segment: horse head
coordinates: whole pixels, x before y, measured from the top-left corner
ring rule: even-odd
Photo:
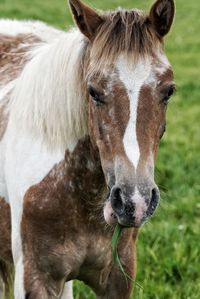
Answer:
[[[160,140],[164,133],[166,125],[166,113],[167,105],[174,91],[175,87],[172,68],[164,52],[164,37],[169,31],[173,21],[175,8],[173,0],[158,0],[147,15],[137,10],[119,10],[105,14],[98,13],[78,0],[70,0],[71,8],[76,22],[80,30],[87,38],[89,42],[87,63],[85,72],[85,76],[87,85],[90,135],[93,145],[98,149],[105,178],[109,191],[109,195],[104,207],[104,216],[107,223],[112,224],[117,222],[124,226],[138,227],[150,216],[154,213],[159,201],[159,190],[154,180],[154,165]]]

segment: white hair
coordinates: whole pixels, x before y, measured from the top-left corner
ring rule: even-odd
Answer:
[[[61,34],[63,33],[62,31],[55,28],[44,23],[40,21],[24,21],[20,20],[0,19],[0,34],[3,34],[7,36],[14,37],[19,34],[26,35],[33,35],[41,39],[46,42],[50,42]]]
[[[83,86],[83,78],[81,77],[82,69],[82,60],[85,44],[83,36],[78,30],[72,30],[67,33],[60,34],[58,38],[53,40],[53,42],[41,45],[30,53],[31,57],[30,61],[26,64],[17,82],[12,95],[10,110],[10,120],[14,125],[19,126],[19,130],[28,130],[28,134],[33,134],[42,138],[48,147],[52,149],[57,148],[64,149],[73,147],[77,140],[86,134],[88,130],[87,125],[86,92]]]

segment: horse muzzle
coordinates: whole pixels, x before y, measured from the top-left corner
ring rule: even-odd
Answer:
[[[146,194],[141,194],[136,187],[133,195],[127,197],[119,186],[114,186],[111,190],[109,197],[106,204],[104,208],[104,217],[107,223],[111,225],[116,224],[117,222],[123,226],[128,227],[134,227],[138,228],[153,214],[157,206],[159,201],[160,195],[159,191],[156,185],[154,185],[153,188],[146,188]]]

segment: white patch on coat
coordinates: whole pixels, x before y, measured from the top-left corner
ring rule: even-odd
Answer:
[[[124,58],[123,56],[120,56],[117,62],[117,68],[119,73],[119,77],[125,86],[129,97],[130,103],[130,116],[126,130],[123,138],[123,142],[126,155],[136,169],[138,164],[140,155],[140,151],[138,143],[136,128],[137,118],[137,112],[139,96],[141,88],[145,83],[147,84],[151,71],[151,60],[141,60],[135,63],[131,64],[129,60]]]
[[[3,140],[0,141],[0,197],[4,198],[7,203],[8,201],[8,195],[6,183],[5,178],[5,146],[4,137]]]
[[[8,201],[8,197],[7,188],[5,180],[5,170],[4,166],[5,162],[5,148],[4,135],[2,139],[0,142],[0,197],[3,197],[7,203]],[[14,86],[15,82],[13,81],[6,85],[1,87],[1,81],[0,84],[0,107],[4,104],[4,100],[8,93],[10,93]],[[8,107],[5,108],[8,109]]]

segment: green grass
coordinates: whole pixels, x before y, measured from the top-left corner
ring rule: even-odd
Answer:
[[[162,197],[160,206],[156,214],[151,221],[144,226],[140,234],[137,248],[138,256],[138,263],[137,282],[141,287],[135,286],[133,299],[200,299],[200,169],[200,37],[200,2],[196,0],[177,0],[177,9],[176,20],[172,31],[167,39],[166,51],[174,68],[178,90],[169,107],[167,132],[161,144],[160,148],[156,174],[158,183],[162,190]],[[65,1],[61,0],[0,0],[0,16],[21,19],[27,18],[43,20],[58,27],[64,28],[73,23]],[[120,0],[112,1],[100,0],[94,1],[90,0],[86,2],[100,9],[110,9],[118,6],[131,7],[145,8],[149,7],[152,1],[146,0]],[[75,287],[75,299],[90,299],[95,298],[91,291],[80,283],[76,282]]]

